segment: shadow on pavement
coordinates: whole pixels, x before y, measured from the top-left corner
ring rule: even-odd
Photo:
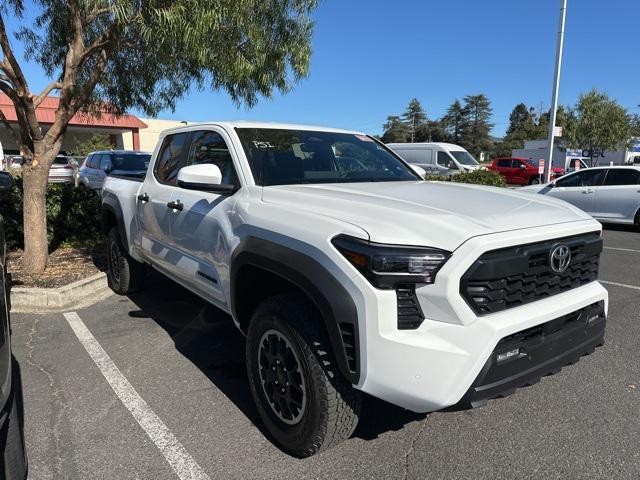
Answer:
[[[128,296],[140,309],[129,313],[133,318],[151,318],[171,336],[178,351],[200,369],[221,392],[225,394],[264,435],[270,438],[261,421],[253,403],[246,374],[244,352],[244,337],[236,327],[230,316],[217,308],[212,306],[176,283],[154,271],[148,276],[145,291]],[[425,418],[425,414],[417,414],[400,408],[365,394],[363,401],[362,417],[353,436],[367,440],[376,438],[384,432],[402,429],[406,423]]]
[[[603,230],[617,231],[626,232],[636,232],[638,231],[638,227],[634,225],[618,224],[603,224]]]

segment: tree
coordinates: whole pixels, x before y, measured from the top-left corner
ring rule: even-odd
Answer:
[[[442,118],[440,122],[450,141],[457,144],[460,142],[464,131],[467,126],[467,116],[465,110],[457,98],[449,107],[446,113]]]
[[[586,150],[593,166],[596,162],[595,158],[607,150],[616,150],[625,146],[629,141],[632,135],[632,126],[629,116],[624,108],[606,94],[593,89],[589,92],[580,96],[576,105],[568,110],[566,116],[566,124],[563,134],[563,141],[568,147]]]
[[[193,86],[226,90],[234,102],[253,105],[260,96],[270,97],[274,90],[288,91],[294,83],[307,75],[311,51],[310,42],[313,24],[309,15],[316,5],[316,0],[275,0],[260,2],[249,0],[150,0],[143,2],[132,0],[37,0],[32,8],[39,8],[39,15],[32,21],[24,16],[23,0],[7,0],[0,5],[0,46],[3,58],[0,63],[0,90],[10,98],[16,110],[19,128],[15,133],[3,116],[0,121],[14,136],[25,162],[23,170],[24,188],[24,226],[25,246],[23,264],[24,272],[37,273],[44,271],[48,259],[45,208],[45,191],[49,168],[60,150],[70,119],[79,112],[95,113],[102,108],[119,115],[129,108],[137,108],[152,116],[163,108],[169,108]],[[15,38],[23,44],[27,59],[38,63],[52,82],[41,92],[33,94],[20,62],[15,54],[3,19],[10,15],[21,24]],[[48,95],[55,91],[59,92],[59,102],[52,125],[46,131],[36,116],[36,109]]]
[[[83,141],[76,141],[69,154],[73,156],[84,157],[90,153],[96,151],[105,150],[109,150],[113,148],[113,146],[108,136],[101,134],[95,134]]]
[[[399,116],[388,116],[387,121],[383,126],[384,132],[380,140],[384,143],[404,143],[408,141],[409,137],[409,129]]]
[[[483,94],[477,95],[469,95],[464,98],[465,105],[464,106],[465,119],[464,126],[460,142],[469,152],[478,157],[481,152],[489,150],[492,144],[489,133],[494,125],[489,122],[492,112],[489,99]]]
[[[405,112],[402,116],[402,120],[408,128],[410,141],[413,143],[415,140],[416,134],[418,130],[427,119],[427,117],[419,101],[414,97],[410,102]]]

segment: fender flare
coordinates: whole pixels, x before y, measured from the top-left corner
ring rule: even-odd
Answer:
[[[342,284],[323,266],[316,260],[301,252],[271,241],[255,237],[245,237],[234,251],[231,264],[230,281],[230,304],[233,317],[240,321],[238,304],[242,302],[242,292],[238,292],[238,274],[242,268],[248,265],[262,269],[281,277],[297,287],[310,298],[321,314],[340,372],[355,385],[360,380],[360,357],[358,319],[357,309],[352,297]]]
[[[116,218],[116,223],[122,244],[126,251],[128,251],[128,245],[129,245],[124,221],[124,217],[119,200],[115,195],[109,192],[105,192],[102,201],[102,207],[101,224],[102,230],[105,235],[108,234],[109,224],[107,221],[108,215],[112,215]]]

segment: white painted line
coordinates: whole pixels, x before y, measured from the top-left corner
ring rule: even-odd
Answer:
[[[623,248],[611,247],[602,247],[606,250],[624,251],[629,252],[633,252],[640,253],[640,250]]]
[[[137,392],[111,359],[82,321],[76,312],[67,312],[64,316],[77,337],[97,366],[113,390],[138,423],[157,447],[181,480],[209,480],[208,476],[191,456],[163,422],[151,409],[145,401]]]
[[[640,291],[640,286],[637,286],[625,284],[614,282],[599,280],[600,283],[617,286],[631,289],[638,290]]]

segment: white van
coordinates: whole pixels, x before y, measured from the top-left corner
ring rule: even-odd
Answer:
[[[387,146],[409,163],[422,167],[429,174],[450,176],[465,171],[471,171],[480,168],[480,165],[472,155],[462,147],[454,144],[446,143],[389,143]]]

